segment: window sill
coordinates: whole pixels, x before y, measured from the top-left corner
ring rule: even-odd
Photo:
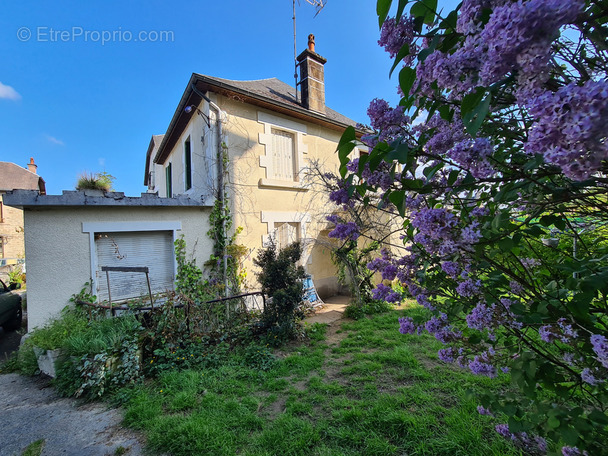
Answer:
[[[305,192],[310,189],[299,182],[283,181],[280,180],[266,179],[263,178],[259,180],[259,188],[269,188],[289,190],[297,191],[301,192]]]

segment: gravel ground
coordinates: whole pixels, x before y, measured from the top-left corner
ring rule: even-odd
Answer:
[[[117,454],[133,456],[142,454],[142,445],[137,434],[121,427],[121,410],[109,409],[103,404],[96,403],[82,404],[75,400],[59,397],[47,379],[25,377],[15,374],[0,375],[0,444],[0,456],[20,456],[28,445],[40,439],[46,440],[42,456],[66,455],[81,456],[109,456]]]

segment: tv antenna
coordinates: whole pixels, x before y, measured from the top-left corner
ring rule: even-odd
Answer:
[[[296,0],[292,0],[293,6],[293,23],[294,45],[294,68],[295,90],[295,97],[297,103],[298,101],[298,84],[297,65],[298,67],[297,58],[296,33]],[[326,4],[328,0],[306,0],[306,2],[315,7],[316,11],[314,18],[319,14]],[[299,6],[300,4],[299,0],[297,0]]]

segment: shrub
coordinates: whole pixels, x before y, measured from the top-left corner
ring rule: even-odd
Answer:
[[[112,188],[115,177],[105,172],[97,173],[93,173],[83,172],[78,178],[76,186],[76,190],[101,190],[107,192],[114,190]]]
[[[278,251],[275,243],[271,242],[269,246],[260,252],[254,263],[262,269],[257,275],[263,292],[268,298],[261,319],[262,325],[266,332],[269,343],[278,344],[295,337],[298,333],[297,319],[304,316],[298,310],[298,306],[302,303],[303,295],[303,280],[305,276],[304,267],[297,265],[301,257],[302,250],[299,243],[292,244]]]

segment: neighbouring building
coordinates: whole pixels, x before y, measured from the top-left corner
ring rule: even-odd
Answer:
[[[147,269],[153,293],[173,289],[176,271],[173,243],[177,237],[184,236],[189,254],[201,268],[213,252],[213,243],[208,235],[212,210],[217,201],[227,202],[234,219],[233,227],[243,227],[236,241],[250,249],[244,265],[251,274],[256,254],[272,237],[280,247],[299,239],[305,247],[303,264],[312,278],[321,297],[334,295],[341,290],[330,254],[332,241],[326,236],[331,228],[324,216],[334,209],[326,195],[315,193],[306,172],[312,162],[320,162],[327,170],[336,171],[339,164],[336,148],[344,129],[356,123],[325,106],[324,69],[325,59],[316,53],[313,40],[299,57],[301,76],[299,97],[294,88],[274,78],[255,81],[233,81],[197,74],[192,75],[165,134],[152,136],[146,155],[144,183],[149,189],[139,197],[129,197],[119,192],[85,191],[64,191],[62,195],[44,195],[43,190],[15,190],[4,195],[5,203],[24,211],[25,253],[28,263],[28,329],[43,325],[56,316],[88,282],[98,301],[119,301],[147,294],[146,278],[139,272],[124,272],[125,268]],[[250,280],[251,288],[256,288],[255,280]]]
[[[307,170],[313,162],[318,162],[329,171],[336,171],[339,165],[336,148],[344,129],[357,123],[325,105],[324,58],[315,52],[314,39],[311,35],[308,48],[298,56],[300,75],[300,94],[296,98],[296,89],[275,78],[246,81],[229,80],[193,73],[165,134],[152,136],[146,155],[144,183],[150,191],[166,197],[182,194],[211,206],[221,193],[217,189],[225,187],[225,196],[229,204],[235,227],[243,227],[236,242],[249,248],[249,255],[245,262],[246,269],[251,272],[253,259],[272,235],[279,247],[297,240],[301,241],[304,247],[303,265],[312,277],[321,297],[332,296],[341,290],[330,254],[331,239],[326,238],[330,228],[324,216],[332,207],[327,197],[313,191]]]
[[[5,193],[16,189],[37,190],[40,194],[45,195],[45,182],[37,173],[37,166],[32,157],[29,164],[24,168],[13,163],[0,161],[0,276],[5,276],[14,265],[23,260],[25,255],[24,232],[24,217],[21,209],[5,205],[3,199]]]

